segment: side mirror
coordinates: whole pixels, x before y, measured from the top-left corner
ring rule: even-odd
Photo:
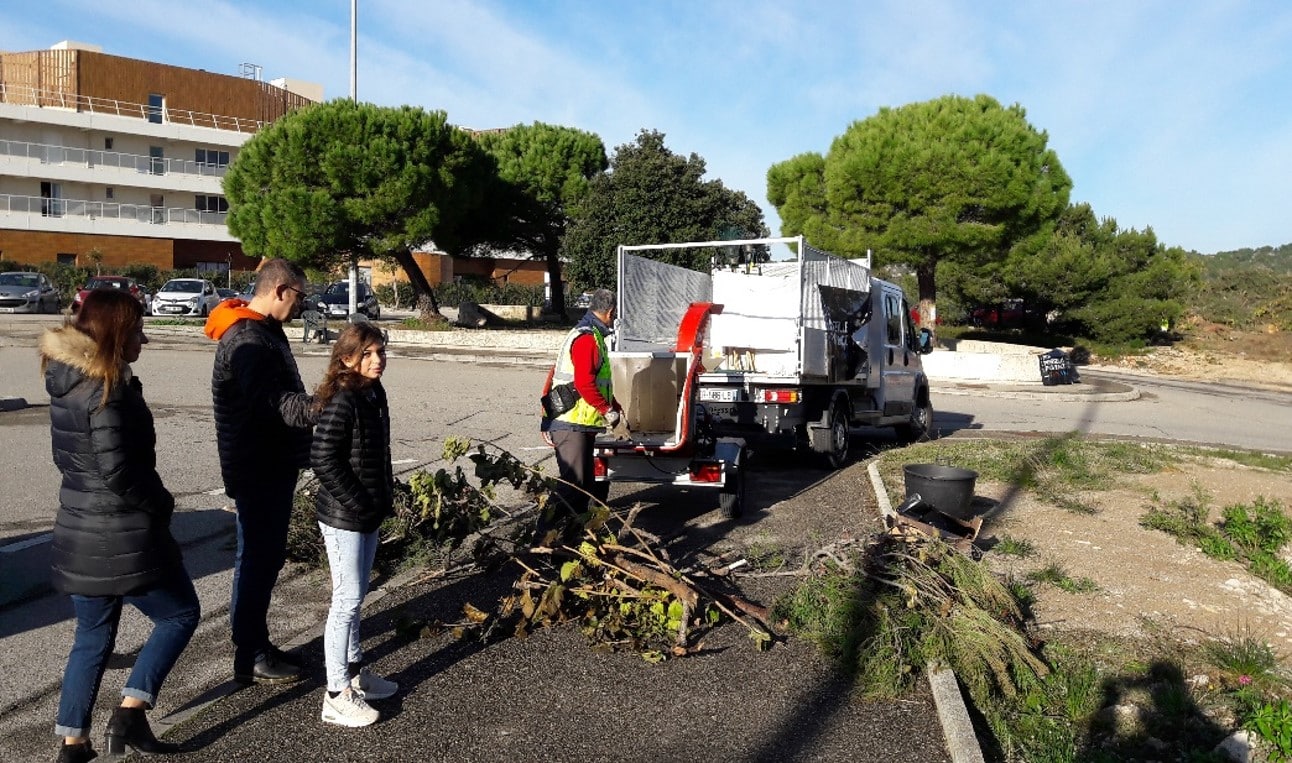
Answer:
[[[928,354],[932,352],[933,348],[933,333],[927,328],[921,328],[919,335],[919,352],[922,354]]]

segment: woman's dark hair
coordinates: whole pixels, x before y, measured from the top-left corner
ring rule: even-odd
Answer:
[[[74,328],[90,337],[95,345],[95,367],[104,374],[102,402],[106,402],[111,391],[121,379],[126,366],[124,356],[126,345],[134,332],[138,331],[143,317],[143,309],[137,299],[126,290],[108,289],[92,289],[86,296],[75,318],[69,321]]]
[[[316,411],[320,413],[341,389],[358,389],[373,382],[346,365],[346,360],[357,358],[365,348],[372,344],[384,346],[385,339],[380,329],[370,322],[361,322],[348,325],[338,337],[333,347],[330,360],[323,378],[316,391],[314,405]]]

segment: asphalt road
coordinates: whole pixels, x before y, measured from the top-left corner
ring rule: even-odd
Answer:
[[[756,655],[735,625],[713,633],[710,655],[650,667],[634,656],[592,653],[572,628],[480,648],[444,638],[407,641],[395,635],[395,625],[408,618],[452,619],[465,599],[485,608],[506,581],[478,576],[401,588],[375,604],[366,616],[365,632],[379,670],[400,680],[406,691],[381,707],[388,720],[358,733],[323,727],[317,720],[323,676],[317,668],[306,682],[285,690],[251,689],[231,695],[175,729],[172,736],[193,748],[184,760],[500,760],[838,759],[935,761],[947,758],[927,695],[877,706],[853,700],[845,683],[804,644],[793,643]],[[53,320],[0,322],[0,396],[26,397],[35,407],[0,414],[0,475],[5,475],[0,516],[0,703],[0,755],[23,760],[48,756],[60,673],[71,639],[70,606],[47,590],[47,533],[56,505],[58,476],[50,461],[47,414],[34,349],[35,335]],[[178,500],[175,528],[204,606],[204,623],[167,686],[158,711],[167,714],[219,689],[230,671],[227,616],[233,521],[219,485],[208,384],[214,345],[204,339],[156,336],[135,367],[159,424],[159,469]],[[1286,453],[1292,395],[1213,385],[1137,379],[1141,400],[1113,403],[991,397],[963,388],[934,388],[935,424],[944,437],[994,431],[1084,432],[1224,444]],[[719,520],[711,493],[616,488],[612,500],[647,502],[646,520],[678,531],[681,554],[763,545],[795,553],[829,538],[869,531],[874,514],[862,463],[832,474],[794,463],[763,463],[749,486],[752,511],[739,523]],[[460,435],[498,444],[532,464],[551,458],[535,432],[533,398],[542,374],[532,367],[426,360],[417,348],[394,347],[385,382],[393,405],[393,454],[399,471],[437,463],[443,436]],[[327,608],[327,582],[315,573],[281,582],[275,596],[275,637],[284,642],[303,635],[301,651],[317,666],[322,646],[310,635]],[[116,658],[104,681],[96,727],[101,727],[146,629],[133,611],[124,620]],[[309,384],[322,374],[325,348],[297,345],[303,374]],[[886,434],[858,433],[858,451],[892,444]],[[770,602],[778,590],[767,582],[762,600]]]

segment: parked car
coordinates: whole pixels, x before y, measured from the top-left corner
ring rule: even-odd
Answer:
[[[171,316],[194,315],[205,317],[221,300],[212,282],[204,279],[186,278],[176,278],[166,282],[154,296],[152,304],[152,314],[156,316]]]
[[[107,275],[91,277],[73,298],[71,309],[73,313],[77,313],[86,296],[91,290],[99,288],[114,288],[127,290],[137,299],[147,312],[148,304],[145,290],[132,278],[124,276]]]
[[[0,272],[0,313],[58,313],[61,309],[61,300],[58,292],[45,274],[33,272]]]
[[[217,287],[216,291],[219,296],[221,301],[234,298],[240,298],[241,295],[234,289],[222,287]]]
[[[970,311],[970,321],[974,326],[996,328],[1020,328],[1034,323],[1036,319],[1036,311],[1020,299],[1008,299],[998,304],[974,307]]]
[[[349,313],[349,281],[336,281],[329,285],[325,291],[318,297],[317,307],[318,311],[330,317],[347,317]],[[368,284],[361,281],[358,285],[356,312],[364,315],[368,318],[374,320],[378,319],[380,314],[380,307],[374,292]]]

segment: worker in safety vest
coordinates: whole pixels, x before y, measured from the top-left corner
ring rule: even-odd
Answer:
[[[595,483],[593,459],[594,442],[597,434],[619,425],[623,410],[613,396],[610,360],[605,340],[610,333],[616,307],[616,293],[607,289],[596,289],[591,296],[588,312],[567,335],[550,376],[549,390],[558,386],[572,384],[579,397],[568,410],[543,417],[542,427],[553,443],[561,481],[548,510],[539,522],[540,535],[564,512],[569,519],[585,512]]]

